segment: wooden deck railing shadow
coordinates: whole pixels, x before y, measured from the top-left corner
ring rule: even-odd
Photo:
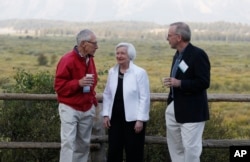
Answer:
[[[47,149],[45,148],[52,149],[60,149],[60,143],[56,142],[0,142],[0,149]],[[31,94],[9,93],[0,93],[0,100],[56,100],[56,94]],[[203,147],[208,148],[227,148],[230,146],[250,146],[250,139],[246,140],[225,139],[221,140],[213,139],[203,140]],[[208,94],[208,98],[209,102],[250,102],[250,95],[246,94]],[[91,140],[91,150],[95,150],[96,153],[99,154],[99,158],[103,157],[105,153],[103,152],[104,148],[103,144],[107,143],[107,135],[105,135],[104,131],[98,131],[102,133],[93,134]],[[145,143],[148,144],[162,144],[167,145],[166,137],[152,136],[146,136]],[[151,93],[151,102],[155,102],[158,101],[162,102],[166,102],[168,94],[166,93]],[[97,98],[99,102],[100,106],[102,102],[102,94],[97,94]],[[97,121],[99,129],[102,128],[102,121]],[[98,154],[95,161],[97,162],[102,160],[98,160]]]

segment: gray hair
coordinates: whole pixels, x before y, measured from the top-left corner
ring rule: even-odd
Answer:
[[[127,48],[127,52],[130,59],[130,60],[134,61],[132,60],[135,60],[136,56],[136,50],[134,46],[133,45],[133,44],[125,42],[123,42],[119,43],[117,46],[116,44],[115,50],[117,50],[117,48],[122,47],[126,47]]]
[[[176,22],[169,25],[172,26],[176,26],[176,30],[175,33],[180,35],[181,36],[183,41],[188,42],[191,40],[191,31],[189,27],[186,23],[182,22]]]
[[[91,39],[91,35],[94,34],[91,30],[87,29],[83,29],[85,30],[82,30],[78,33],[76,37],[76,41],[78,46],[80,45],[82,41],[90,41]]]

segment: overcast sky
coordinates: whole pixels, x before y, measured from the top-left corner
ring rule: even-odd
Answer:
[[[223,21],[247,24],[250,24],[250,0],[0,0],[0,20],[13,19],[13,18],[24,19],[39,19],[60,20],[86,22],[94,21],[111,21],[115,20],[138,21],[145,21],[154,22],[160,24],[168,24],[175,21],[198,22],[206,22]]]

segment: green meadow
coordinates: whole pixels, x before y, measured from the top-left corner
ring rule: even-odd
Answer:
[[[15,83],[14,77],[18,69],[23,69],[28,72],[32,73],[36,73],[40,71],[49,71],[53,76],[55,72],[57,62],[63,54],[72,49],[75,44],[75,37],[24,37],[1,35],[0,38],[0,85],[1,93],[4,92],[4,88]],[[96,52],[95,56],[95,60],[99,75],[99,81],[97,89],[97,93],[102,93],[105,85],[108,69],[116,63],[114,46],[120,42],[126,41],[133,43],[136,48],[137,52],[135,63],[147,70],[150,81],[150,88],[152,93],[167,93],[169,90],[163,87],[161,82],[161,78],[169,75],[172,58],[176,50],[171,49],[164,38],[156,40],[157,39],[113,39],[99,38],[98,43],[99,48]],[[222,42],[208,41],[204,42],[198,41],[194,41],[193,44],[202,48],[206,51],[210,59],[211,67],[211,84],[208,93],[219,94],[250,94],[250,46],[249,42]],[[250,103],[233,103],[223,102],[221,103],[210,103],[212,112],[223,115],[225,123],[236,125],[245,130],[250,130]],[[41,59],[46,60],[45,63],[41,63]],[[245,138],[243,134],[241,138]]]

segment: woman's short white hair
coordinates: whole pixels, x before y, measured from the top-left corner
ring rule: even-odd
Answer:
[[[135,60],[136,56],[136,50],[133,44],[125,42],[120,42],[122,43],[117,44],[115,48],[116,51],[118,49],[116,48],[122,47],[126,47],[127,48],[127,52],[130,59],[131,60],[133,60],[131,61]]]

